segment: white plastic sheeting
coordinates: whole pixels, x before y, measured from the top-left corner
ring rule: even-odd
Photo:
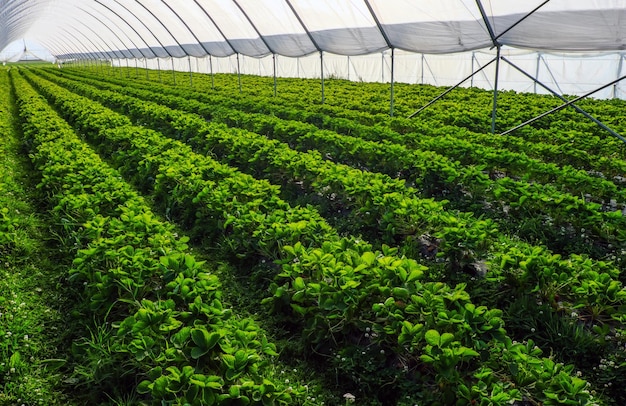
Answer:
[[[591,91],[619,77],[626,75],[626,53],[597,53],[584,55],[574,54],[521,51],[513,49],[504,49],[501,55],[560,94],[580,95]],[[474,51],[444,55],[419,54],[400,51],[395,53],[395,82],[414,84],[428,84],[438,86],[452,86],[487,64],[495,57],[495,51]],[[374,54],[359,56],[346,56],[334,54],[324,54],[324,68],[326,77],[368,82],[389,82],[391,78],[391,59],[390,50]],[[277,57],[277,75],[281,77],[304,78],[321,78],[320,56],[315,54],[299,58]],[[189,71],[190,65],[193,72],[210,73],[212,64],[214,73],[238,73],[235,55],[224,58],[192,58],[191,64],[187,59],[173,59],[175,71]],[[500,65],[499,89],[544,94],[550,93],[504,61]],[[271,56],[260,58],[240,56],[240,73],[263,76],[273,76],[273,61]],[[490,90],[494,88],[495,64],[491,65],[462,84],[466,87],[477,87]],[[596,98],[626,98],[626,80],[592,95]],[[141,68],[160,69],[165,72],[172,69],[172,59],[144,59],[137,64]],[[135,67],[135,62],[115,61],[115,65]]]
[[[626,49],[626,0],[252,0],[0,0],[0,51],[12,42],[24,38],[40,43],[59,60],[89,59],[100,60],[179,58],[190,56],[197,58],[239,55],[243,72],[258,73],[259,68],[273,73],[272,55],[280,55],[277,74],[287,76],[315,77],[321,75],[319,52],[324,52],[327,75],[360,80],[389,80],[389,47],[396,51],[395,76],[398,81],[444,85],[455,83],[483,63],[483,54],[495,45],[527,50],[528,61],[519,63],[550,83],[558,84],[565,93],[579,93],[587,88],[586,81],[593,87],[613,80],[622,74],[623,53]],[[517,88],[518,72],[502,63],[502,88]],[[493,66],[473,79],[475,85],[490,86]],[[568,56],[550,56],[554,52],[587,52]],[[222,65],[233,63],[213,58],[218,72]],[[187,70],[187,60],[177,63]],[[250,62],[246,57],[261,58]],[[599,52],[611,53],[601,57]]]
[[[261,57],[272,53],[288,56],[303,56],[319,50],[344,55],[362,55],[378,52],[390,47],[420,53],[448,53],[475,50],[491,46],[490,27],[502,45],[532,49],[568,51],[605,51],[626,49],[626,0],[554,0],[548,1],[488,0],[184,0],[4,0],[0,2],[0,50],[12,41],[27,37],[45,44],[57,57],[82,54],[94,57],[100,54],[112,57],[130,53],[140,57],[223,56],[238,53],[249,56]],[[512,29],[508,29],[538,6],[537,11]]]

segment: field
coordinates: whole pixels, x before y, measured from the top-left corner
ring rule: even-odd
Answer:
[[[626,150],[624,144],[573,110],[566,109],[507,136],[490,135],[492,93],[477,89],[457,89],[413,119],[405,118],[444,89],[397,84],[395,117],[389,117],[389,85],[328,80],[323,105],[318,81],[279,78],[275,97],[272,78],[190,74],[129,69],[14,66],[1,71],[3,135],[10,177],[1,186],[0,249],[5,273],[30,276],[35,268],[46,276],[9,278],[1,290],[0,335],[15,336],[15,328],[6,315],[17,300],[5,292],[20,292],[31,311],[22,314],[20,340],[6,340],[0,362],[0,381],[8,403],[47,404],[85,404],[486,405],[623,404],[626,400],[626,190]],[[496,126],[501,132],[562,103],[553,97],[501,92]],[[578,104],[621,134],[626,134],[625,101],[585,100]],[[26,399],[36,386],[42,395]]]

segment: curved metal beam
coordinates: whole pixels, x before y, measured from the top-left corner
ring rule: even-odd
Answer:
[[[146,48],[151,50],[151,48],[141,34],[124,18],[115,11],[108,6],[104,4],[99,0],[95,0],[93,1],[106,9],[113,14],[122,21],[143,41]],[[141,51],[139,47],[136,47],[143,56],[145,54]],[[124,7],[124,9],[128,11],[129,10]],[[132,40],[130,41],[136,46]],[[156,58],[156,53],[155,55],[153,51],[153,53]]]
[[[165,0],[161,0],[164,5],[176,16],[189,32],[194,38],[198,44],[203,48],[207,55],[210,55],[210,53],[206,47],[202,43],[195,33],[189,26],[185,21]]]
[[[182,46],[175,37],[167,26],[147,7],[140,1],[139,0],[135,0],[135,2],[145,9],[165,30],[170,36],[173,40],[178,46],[178,47],[186,53],[186,52]],[[159,44],[165,49],[166,49],[164,45],[159,41]],[[168,53],[172,58],[173,56],[168,51]]]
[[[255,31],[261,40],[269,51],[270,52],[275,55],[276,53],[269,45],[264,37],[260,32],[249,16],[245,11],[240,5],[237,0],[232,0],[233,2],[239,9],[245,17],[249,23]]]
[[[107,18],[107,21],[115,26],[119,30],[124,34],[127,39],[133,46],[144,58],[148,57],[135,43],[126,32],[119,27],[113,19]],[[102,23],[125,47],[126,43],[120,37],[115,30],[110,27],[109,24]],[[84,12],[91,15],[95,18],[90,12],[83,9]],[[132,52],[127,48],[128,51],[132,56]],[[123,56],[123,50],[121,50],[122,54]],[[107,11],[111,11],[108,8]]]
[[[233,52],[238,54],[239,52],[233,45],[229,39],[224,33],[220,27],[216,22],[214,19],[198,1],[199,0],[193,0],[196,5],[200,8],[205,15],[212,23],[229,46]]]

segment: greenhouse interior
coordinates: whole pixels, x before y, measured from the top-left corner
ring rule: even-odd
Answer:
[[[0,405],[390,405],[625,405],[626,395],[626,0],[0,0],[0,369]]]

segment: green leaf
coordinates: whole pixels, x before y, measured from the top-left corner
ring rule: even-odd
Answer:
[[[293,284],[293,288],[298,291],[303,290],[306,288],[306,285],[302,277],[298,277],[294,280]]]
[[[190,354],[193,359],[198,359],[204,355],[210,351],[208,349],[204,349],[200,347],[193,347]]]
[[[454,340],[454,335],[450,333],[445,333],[441,335],[440,340],[440,346],[443,347],[450,343]]]
[[[426,342],[430,345],[435,346],[439,346],[440,344],[440,335],[438,331],[434,330],[431,329],[426,332],[425,335]]]
[[[67,361],[64,359],[46,359],[41,361],[41,363],[45,366],[48,371],[53,371],[57,370],[65,365]]]
[[[151,390],[151,388],[152,382],[148,381],[149,380],[144,380],[138,385],[136,391],[140,394],[146,394],[150,392]]]
[[[372,252],[366,252],[362,254],[361,258],[364,264],[371,265],[375,263],[376,259],[376,255]]]

